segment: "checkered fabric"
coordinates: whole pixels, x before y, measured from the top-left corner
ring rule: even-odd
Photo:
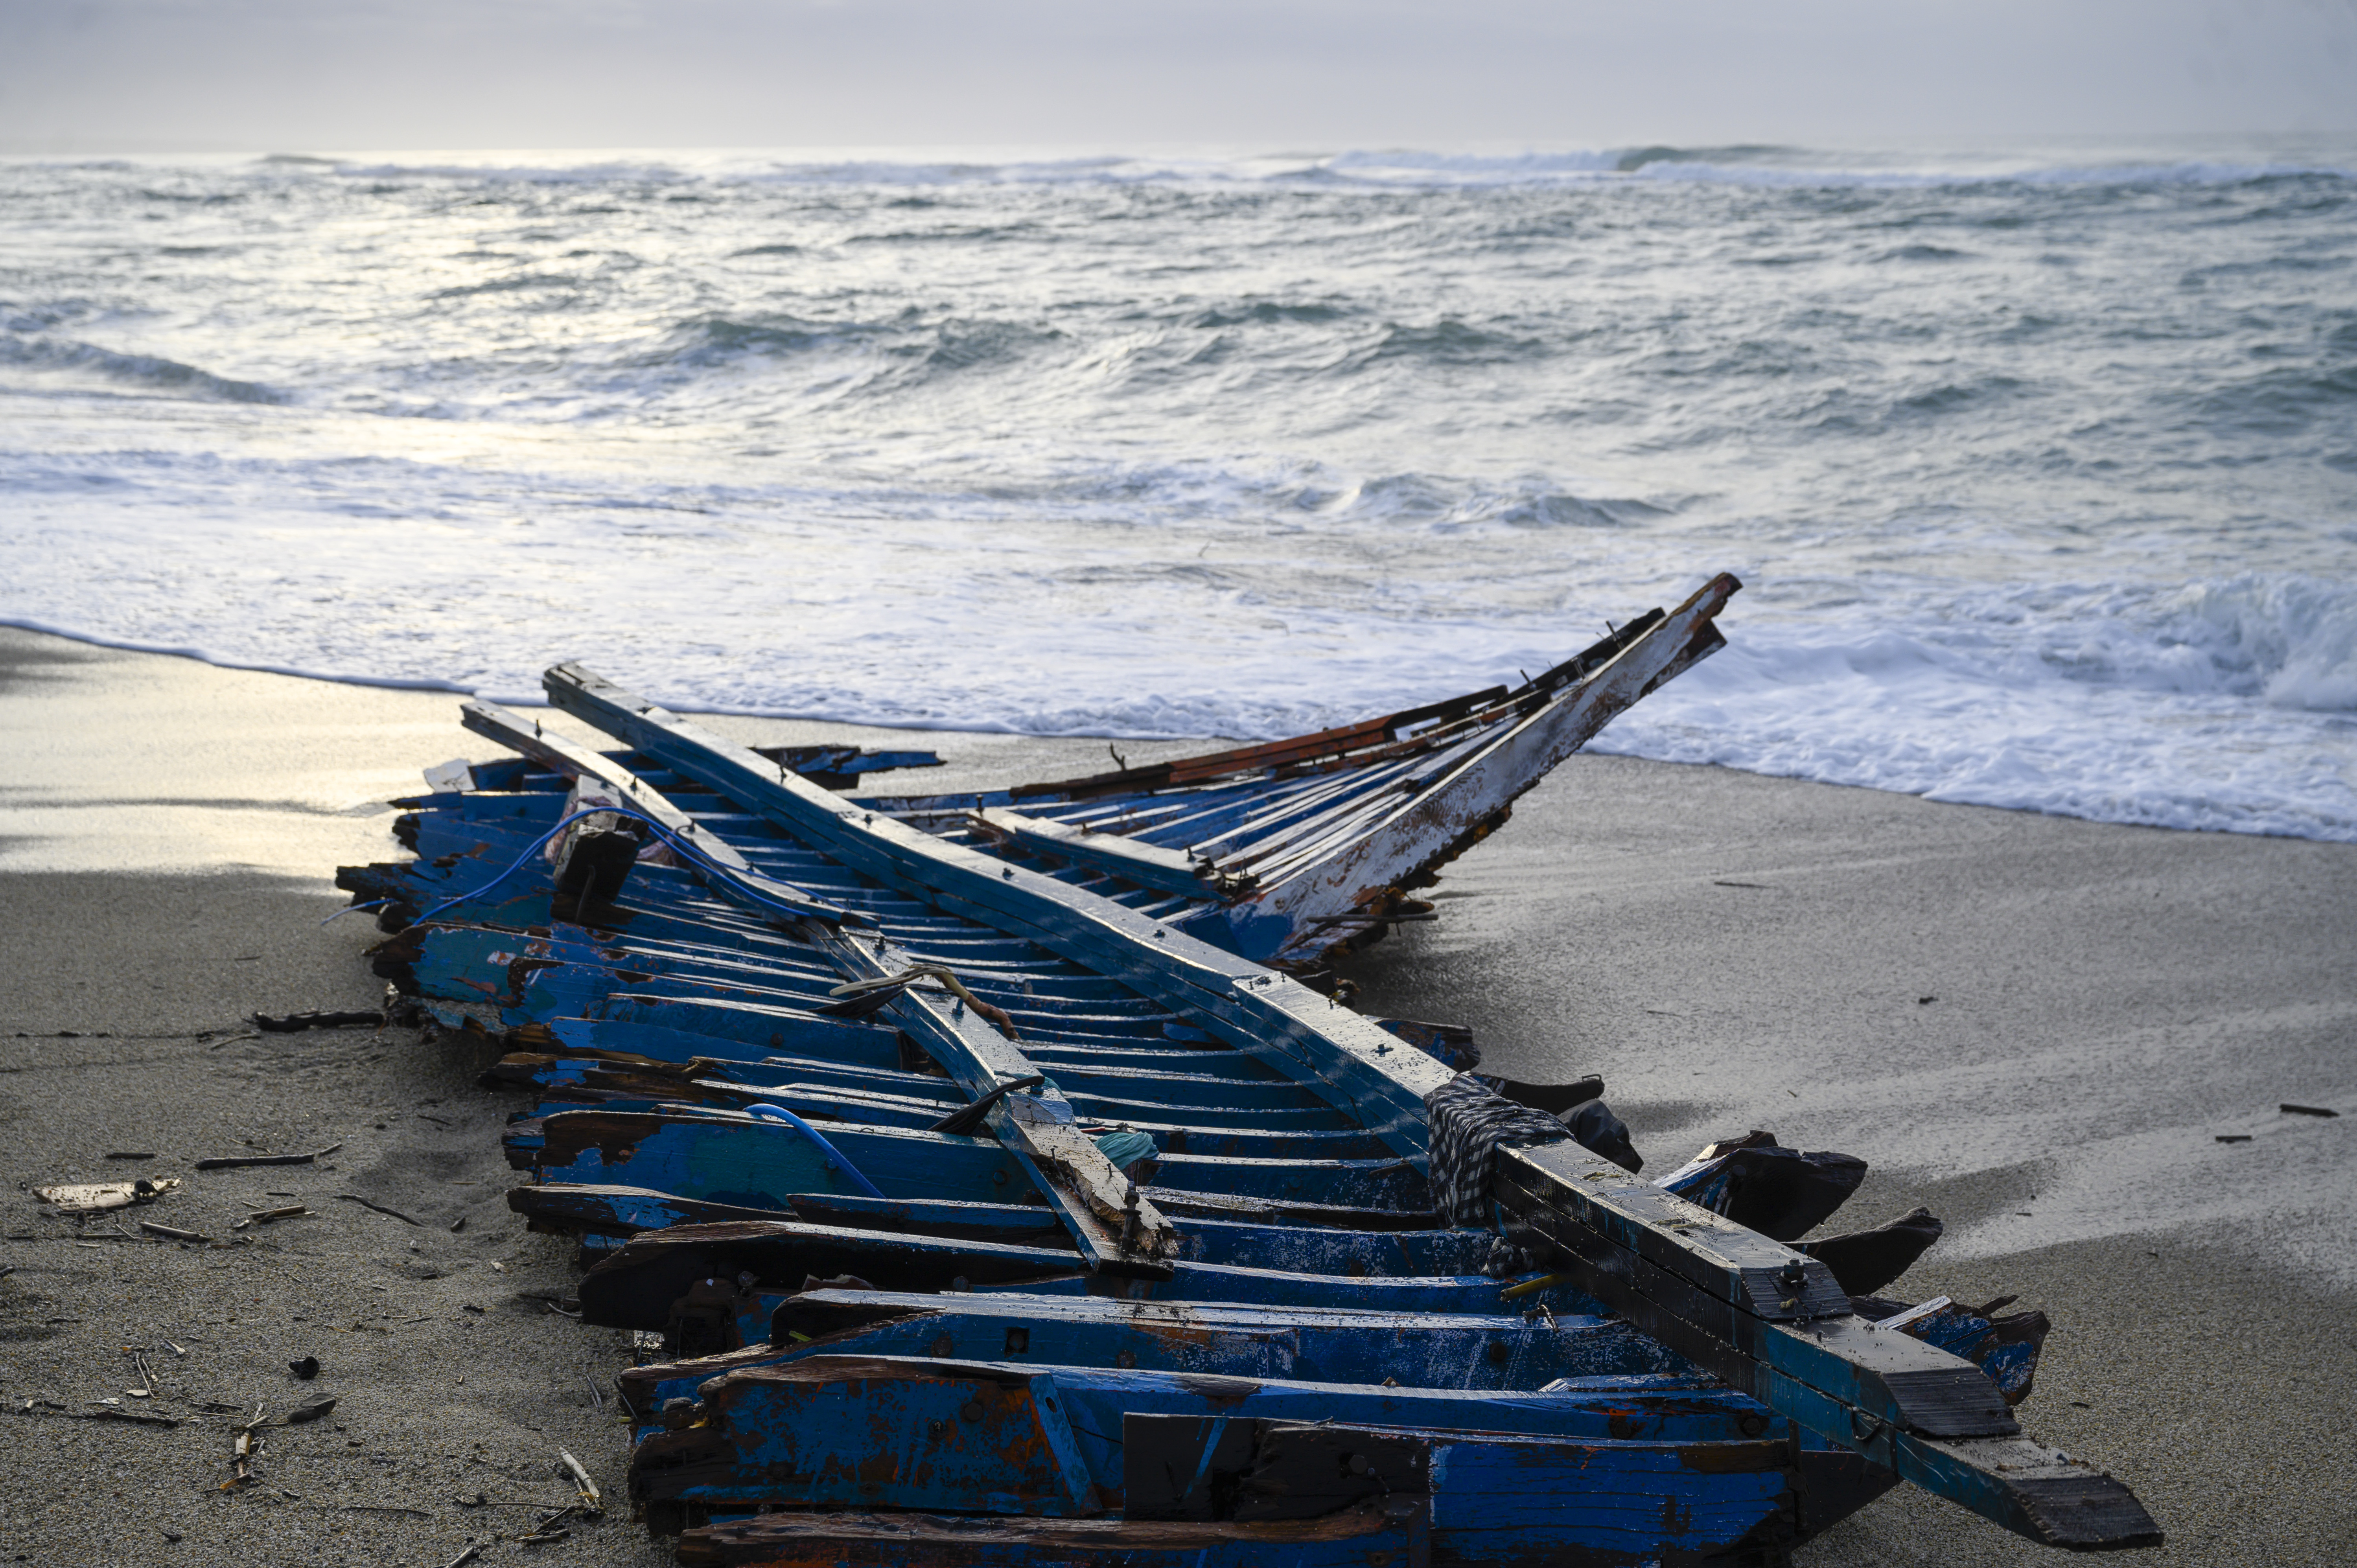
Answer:
[[[1572,1133],[1559,1120],[1504,1099],[1471,1073],[1460,1073],[1425,1098],[1430,1135],[1429,1177],[1437,1208],[1450,1225],[1464,1228],[1491,1228],[1491,1187],[1494,1152],[1502,1147],[1526,1147],[1570,1139]]]

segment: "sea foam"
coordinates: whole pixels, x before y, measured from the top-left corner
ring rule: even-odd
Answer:
[[[577,657],[682,708],[1070,735],[1269,737],[1518,678],[1724,568],[1744,578],[1721,654],[1619,719],[1598,748],[2112,822],[2357,840],[2357,155],[2319,143],[1862,155],[1776,146],[1122,154],[746,153],[0,162],[0,192],[21,220],[0,308],[0,620],[248,667],[533,700],[544,664]]]

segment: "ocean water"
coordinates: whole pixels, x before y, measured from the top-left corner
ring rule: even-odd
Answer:
[[[0,162],[0,621],[237,665],[533,699],[542,666],[572,657],[683,708],[1053,734],[1266,737],[1534,671],[1724,568],[1749,585],[1722,622],[1732,646],[1615,724],[1598,748],[2124,822],[2357,840],[2357,146],[2222,145],[1878,153],[1772,146],[1501,155],[1368,152],[1159,156],[511,154]]]

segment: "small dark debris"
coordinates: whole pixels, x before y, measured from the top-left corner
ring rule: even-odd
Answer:
[[[124,1151],[106,1153],[103,1157],[112,1161],[142,1161],[154,1159],[157,1155],[153,1152],[136,1152]]]
[[[84,1419],[119,1422],[138,1424],[173,1428],[181,1423],[179,1418],[108,1407],[101,1407],[82,1413]]]
[[[2215,1141],[2221,1144],[2240,1144],[2253,1141],[2253,1134],[2220,1134],[2215,1136]]]
[[[2333,1109],[2285,1102],[2279,1105],[2280,1112],[2336,1120],[2341,1113]]]
[[[184,1540],[182,1533],[173,1530],[166,1530],[160,1531],[163,1540],[168,1543],[178,1543]]]
[[[371,1210],[399,1219],[407,1224],[422,1228],[421,1222],[397,1210],[355,1195],[346,1194],[334,1195],[336,1200],[354,1202]]]
[[[340,1149],[343,1145],[340,1142],[321,1150],[294,1155],[210,1157],[195,1161],[194,1169],[204,1170],[254,1166],[307,1165]]]
[[[467,1223],[466,1216],[461,1216],[452,1221],[448,1229],[453,1233],[462,1230]]]
[[[463,1304],[461,1309],[462,1311],[480,1315],[484,1314],[486,1310],[483,1306],[471,1304]]]
[[[208,1243],[212,1239],[199,1232],[162,1225],[152,1221],[141,1220],[140,1230],[167,1240],[192,1243]]]
[[[297,1032],[317,1027],[376,1026],[383,1022],[382,1013],[376,1011],[314,1011],[274,1017],[257,1013],[252,1015],[252,1020],[257,1028],[269,1032]]]
[[[1919,1005],[1927,1005],[1934,1003],[1939,999],[1934,995],[1924,995],[1919,997],[1917,1001]]]
[[[320,1364],[316,1357],[307,1356],[302,1359],[288,1363],[290,1370],[296,1378],[307,1380],[316,1378],[320,1370]]]

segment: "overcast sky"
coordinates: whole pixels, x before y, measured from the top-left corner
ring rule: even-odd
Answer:
[[[1605,5],[1584,0],[0,0],[0,150],[24,152],[948,145],[1104,147],[1208,143],[1279,150],[1508,143],[1551,148],[1752,140],[1846,145],[2001,136],[2357,132],[2357,0],[1674,0]]]

